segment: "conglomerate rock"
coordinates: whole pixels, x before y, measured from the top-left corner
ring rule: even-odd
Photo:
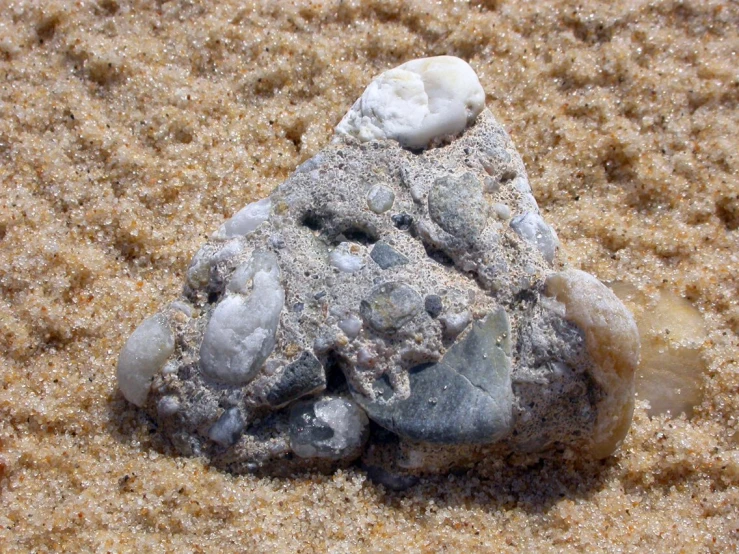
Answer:
[[[455,57],[414,60],[377,77],[338,125],[333,142],[303,165],[269,197],[249,205],[230,218],[192,258],[182,297],[142,323],[123,348],[118,363],[118,383],[126,399],[147,410],[181,453],[206,457],[210,463],[237,472],[284,474],[306,469],[328,470],[360,460],[371,475],[394,487],[415,475],[467,464],[493,452],[541,452],[567,446],[589,457],[609,456],[630,427],[639,338],[631,315],[609,289],[587,273],[561,267],[556,258],[558,237],[540,215],[522,162],[504,129],[484,106],[484,93],[472,68]]]

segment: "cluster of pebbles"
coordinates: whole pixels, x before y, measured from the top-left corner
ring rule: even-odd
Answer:
[[[563,267],[557,259],[558,237],[539,213],[524,167],[505,130],[485,107],[483,90],[471,66],[455,57],[416,59],[376,77],[340,123],[332,143],[301,166],[270,197],[248,205],[225,223],[192,258],[182,296],[142,323],[127,340],[118,361],[118,386],[129,401],[145,409],[182,454],[205,457],[211,464],[236,472],[283,475],[306,470],[326,471],[360,461],[372,476],[391,486],[401,486],[416,475],[471,463],[492,452],[532,453],[569,448],[589,457],[604,458],[614,451],[630,426],[639,337],[632,317],[615,295],[592,275]]]

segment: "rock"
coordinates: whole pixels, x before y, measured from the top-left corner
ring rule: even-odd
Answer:
[[[610,455],[626,434],[630,425],[634,401],[634,375],[639,361],[640,343],[638,331],[633,317],[613,292],[594,277],[584,272],[572,269],[550,275],[546,282],[547,294],[553,297],[564,305],[564,318],[577,326],[584,335],[587,352],[592,362],[587,372],[601,391],[593,407],[597,413],[595,427],[589,439],[589,447],[593,456],[599,458]]]
[[[233,293],[222,300],[213,312],[204,333],[200,353],[201,366],[204,375],[216,381],[233,385],[244,384],[251,380],[274,348],[276,331],[284,301],[284,292],[280,283],[276,257],[270,253],[256,253],[235,271],[228,286]],[[248,284],[251,280],[253,289],[248,291]]]
[[[398,141],[401,145],[410,148],[424,148],[435,140],[455,135],[463,131],[484,108],[485,94],[473,69],[459,58],[448,56],[441,56],[410,61],[377,77],[369,86],[336,128],[337,135],[347,135],[355,137],[362,141],[389,139]]]
[[[474,242],[480,235],[484,229],[487,221],[487,214],[489,207],[482,194],[482,185],[472,173],[466,172],[461,177],[445,176],[436,180],[428,197],[428,208],[431,219],[445,231],[468,242]]]
[[[403,488],[423,474],[470,467],[489,456],[554,451],[566,446],[589,458],[611,455],[629,428],[639,341],[634,321],[617,298],[593,276],[563,267],[557,257],[558,237],[539,213],[523,163],[502,126],[483,105],[484,95],[471,67],[454,57],[414,60],[375,79],[341,122],[332,143],[297,169],[269,198],[248,205],[229,219],[195,255],[188,269],[182,297],[142,324],[125,345],[118,361],[118,381],[126,399],[145,409],[181,454],[199,456],[228,471],[281,475],[308,470],[329,471],[356,461],[390,487]]]
[[[385,242],[377,242],[370,253],[370,257],[383,269],[388,269],[397,266],[409,263],[409,259],[398,252]]]
[[[223,447],[229,447],[235,444],[238,440],[245,427],[245,422],[238,408],[233,407],[225,411],[215,424],[210,429],[207,436],[214,442]]]
[[[429,316],[433,318],[437,318],[441,314],[443,310],[443,305],[442,300],[440,296],[435,294],[430,294],[432,295],[427,295],[424,301],[424,307]]]
[[[512,219],[510,224],[511,228],[525,240],[529,242],[535,246],[549,263],[552,263],[558,246],[558,238],[554,232],[544,221],[541,216],[535,213],[527,212]]]
[[[151,382],[155,374],[160,371],[174,350],[174,338],[167,319],[161,314],[156,314],[142,322],[129,338],[119,356],[117,368],[117,378],[120,389],[126,399],[139,407],[145,406],[148,396]]]
[[[410,395],[406,398],[396,393],[384,378],[374,383],[374,399],[355,392],[354,397],[373,420],[401,437],[412,441],[447,444],[487,444],[496,442],[507,435],[512,425],[512,406],[510,344],[510,328],[505,310],[500,309],[474,325],[463,339],[452,346],[439,363],[416,366],[410,370]]]
[[[637,398],[649,401],[648,415],[655,416],[662,414],[677,416],[683,413],[692,418],[694,407],[703,401],[702,385],[707,368],[704,352],[708,335],[702,315],[689,301],[667,290],[660,291],[651,299],[631,285],[619,282],[609,286],[634,314],[641,339],[641,358],[635,384]]]
[[[326,458],[334,460],[353,459],[359,456],[369,434],[369,422],[365,413],[353,402],[344,398],[323,398],[316,400],[297,403],[290,409],[290,447],[295,454],[304,458]]]
[[[401,328],[422,310],[422,300],[419,294],[407,284],[399,282],[388,282],[375,287],[370,293],[366,299],[361,302],[359,310],[362,317],[371,328],[382,333],[391,333]]]
[[[271,198],[266,198],[250,204],[238,212],[222,225],[214,235],[215,239],[227,239],[242,236],[247,236],[259,227],[262,223],[266,222],[269,216],[271,208]]]
[[[364,265],[364,258],[360,255],[361,251],[359,247],[348,242],[341,242],[331,253],[329,258],[330,264],[345,273],[354,273],[360,270]]]
[[[310,351],[304,351],[297,360],[285,366],[279,378],[270,388],[266,395],[266,400],[271,407],[278,408],[284,406],[295,400],[308,395],[320,392],[326,387],[326,376],[323,367],[318,359]]]
[[[367,202],[368,206],[374,213],[379,214],[383,213],[391,209],[394,203],[395,195],[393,191],[389,188],[379,184],[372,187],[367,194]]]

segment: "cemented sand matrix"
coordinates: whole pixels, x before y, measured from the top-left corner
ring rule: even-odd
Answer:
[[[0,523],[1,551],[181,551],[322,552],[326,551],[667,552],[730,552],[739,547],[739,344],[737,128],[739,8],[730,2],[530,3],[325,2],[320,5],[104,1],[93,3],[7,2],[0,11]],[[471,472],[426,478],[400,494],[371,483],[360,469],[282,479],[233,476],[176,454],[146,416],[118,393],[114,372],[118,352],[139,323],[179,295],[190,260],[211,233],[249,202],[263,198],[329,141],[335,127],[371,78],[412,58],[452,54],[470,62],[487,94],[485,103],[502,123],[522,155],[539,208],[562,242],[558,257],[606,282],[632,309],[649,344],[631,429],[617,455],[595,463],[572,455],[536,461],[520,455],[479,462]],[[390,200],[378,190],[371,197],[378,210]],[[660,391],[658,372],[674,368]],[[339,251],[336,264],[352,262]]]

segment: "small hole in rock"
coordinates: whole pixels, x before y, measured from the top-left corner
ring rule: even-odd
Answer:
[[[351,228],[344,230],[341,234],[349,241],[365,245],[375,244],[378,240],[378,236],[370,230],[357,227],[351,227]]]
[[[324,365],[327,381],[326,388],[327,392],[336,393],[341,393],[347,391],[348,387],[346,378],[341,368],[341,363],[338,355],[334,352],[330,352],[325,360]]]
[[[310,211],[303,216],[301,223],[305,226],[313,231],[322,231],[324,224],[324,218],[323,218],[314,212]]]
[[[517,175],[515,171],[509,170],[503,172],[500,177],[499,180],[500,183],[504,184],[511,181],[516,178]]]

